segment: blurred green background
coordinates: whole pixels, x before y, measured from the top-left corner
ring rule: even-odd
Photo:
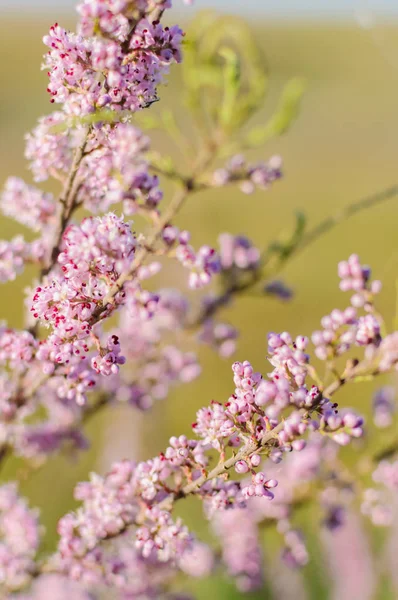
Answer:
[[[350,203],[397,182],[398,106],[398,26],[377,24],[377,41],[373,33],[352,23],[299,21],[252,22],[253,32],[265,52],[270,76],[270,94],[255,122],[262,123],[273,111],[284,83],[296,74],[306,78],[307,87],[299,117],[287,135],[273,141],[250,157],[263,159],[275,153],[283,156],[285,177],[270,190],[246,196],[231,188],[196,195],[178,219],[180,225],[192,230],[195,243],[214,243],[220,231],[248,234],[260,248],[266,247],[279,233],[294,228],[294,211],[303,209],[312,225]],[[317,328],[321,317],[335,307],[344,308],[348,299],[338,291],[336,263],[354,252],[373,267],[375,276],[385,283],[379,306],[390,326],[395,313],[398,258],[397,230],[398,198],[344,222],[289,263],[282,276],[296,293],[290,304],[263,298],[243,297],[221,315],[241,331],[236,359],[249,359],[259,371],[267,372],[265,357],[268,330],[307,334]],[[75,481],[86,478],[92,468],[103,472],[113,460],[127,456],[146,457],[162,450],[171,433],[188,433],[196,409],[212,399],[225,401],[232,390],[231,361],[218,358],[212,351],[199,349],[204,375],[193,383],[174,389],[166,402],[158,403],[147,416],[122,408],[100,416],[88,429],[93,447],[76,461],[56,457],[37,473],[29,474],[22,465],[8,465],[3,477],[18,477],[33,504],[40,506],[47,529],[46,547],[54,546],[56,519],[73,506],[72,493]],[[41,37],[57,17],[55,8],[38,18],[25,13],[0,19],[0,77],[3,85],[0,100],[0,183],[10,174],[31,180],[23,158],[24,134],[34,126],[37,117],[52,110],[46,92],[46,77],[39,69],[43,52]],[[300,518],[306,526],[313,561],[298,575],[278,566],[277,538],[271,533],[265,533],[266,572],[269,576],[265,590],[249,598],[336,599],[336,589],[328,574],[327,559],[317,534],[317,516],[304,511]],[[29,272],[1,290],[1,317],[15,327],[23,324],[22,292],[33,274]],[[228,578],[216,577],[194,586],[198,598],[241,599]],[[345,390],[338,400],[368,413],[373,384],[361,384]],[[375,589],[369,597],[384,600],[397,597],[386,562],[375,567]],[[169,106],[177,116],[182,114],[179,73],[175,67],[167,87],[161,90],[162,108]],[[181,513],[194,530],[207,539],[199,505],[188,501]],[[8,239],[20,229],[11,221],[0,219],[0,237]],[[375,553],[380,551],[383,535],[369,536],[369,542]],[[168,139],[156,132],[153,145],[168,150]],[[73,26],[71,16],[60,23]],[[192,589],[191,581],[182,583]]]

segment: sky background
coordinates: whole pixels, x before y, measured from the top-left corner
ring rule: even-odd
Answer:
[[[331,17],[336,18],[354,18],[358,12],[370,11],[375,18],[381,17],[398,16],[398,0],[260,0],[196,0],[196,7],[211,7],[228,12],[243,13],[248,11],[254,16],[258,15],[291,18]],[[0,12],[14,12],[24,9],[29,9],[33,12],[39,11],[58,12],[61,6],[67,12],[72,12],[76,0],[0,0]],[[175,0],[174,4],[177,9],[181,6],[183,0]],[[182,8],[184,12],[192,9]]]

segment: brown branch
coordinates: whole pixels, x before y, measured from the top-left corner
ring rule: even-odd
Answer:
[[[78,172],[82,161],[84,157],[85,149],[86,148],[91,127],[86,128],[80,147],[76,149],[72,165],[67,179],[58,201],[62,206],[60,219],[55,236],[48,265],[41,270],[40,277],[40,282],[48,274],[55,265],[59,256],[62,237],[72,215],[77,206],[77,194],[79,187],[75,185]]]

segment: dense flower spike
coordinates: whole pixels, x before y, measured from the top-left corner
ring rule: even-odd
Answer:
[[[85,37],[68,32],[56,23],[42,41],[50,48],[43,67],[48,70],[50,79],[48,89],[52,102],[62,103],[67,113],[78,115],[84,115],[105,107],[116,111],[125,110],[135,111],[148,105],[157,99],[157,87],[173,62],[180,62],[181,58],[180,48],[183,33],[177,26],[163,28],[160,23],[151,23],[143,18],[135,26],[131,35],[134,20],[123,17],[121,22],[112,18],[112,14],[107,10],[111,31],[105,31],[111,39],[96,37]],[[89,31],[89,27],[83,23],[82,30],[86,35]]]
[[[92,323],[93,316],[121,272],[129,266],[133,259],[136,246],[136,240],[130,229],[129,225],[112,213],[103,217],[85,219],[80,226],[70,226],[64,234],[62,250],[57,260],[61,266],[60,274],[47,285],[37,288],[34,296],[31,311],[35,319],[40,319],[46,326],[50,326],[53,332],[48,341],[54,346],[49,357],[57,363],[66,363],[74,354],[84,358],[91,344],[87,341],[92,331]],[[124,301],[124,294],[120,293],[115,302],[121,305]],[[101,368],[93,367],[99,372]]]

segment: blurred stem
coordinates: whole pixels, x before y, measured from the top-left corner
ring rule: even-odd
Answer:
[[[229,304],[232,298],[236,296],[244,293],[252,289],[262,278],[261,269],[254,271],[251,278],[244,282],[235,282],[231,284],[218,296],[209,304],[203,308],[203,309],[193,321],[187,324],[186,329],[190,330],[195,330],[211,318],[222,308]]]
[[[173,181],[176,181],[185,186],[189,185],[193,186],[191,191],[198,191],[206,189],[208,187],[205,183],[200,183],[197,181],[192,181],[191,177],[185,175],[177,171],[173,168],[169,169],[156,164],[153,162],[149,164],[152,171],[159,175],[161,175]]]
[[[323,221],[303,237],[300,244],[298,246],[298,251],[301,251],[335,227],[354,216],[358,213],[383,203],[398,195],[398,185],[394,185],[389,188],[357,201],[350,204],[345,208]]]
[[[373,456],[372,460],[377,463],[390,458],[395,455],[398,451],[398,440],[394,440],[394,441],[384,448],[379,451]]]
[[[192,174],[183,181],[182,187],[176,194],[169,204],[161,217],[150,232],[146,240],[146,245],[137,252],[135,258],[127,272],[121,274],[103,301],[103,305],[99,312],[93,315],[95,320],[98,320],[102,312],[107,309],[107,305],[113,304],[114,298],[121,290],[126,282],[131,280],[150,254],[155,249],[155,245],[161,236],[164,229],[178,213],[181,209],[190,195],[196,191],[195,183],[197,178],[203,173],[211,162],[216,151],[215,145],[212,149],[204,153],[197,163],[192,172]]]
[[[92,418],[100,412],[111,403],[113,398],[112,395],[101,394],[98,398],[93,404],[87,405],[83,413],[82,420],[81,420],[83,424],[87,424]]]
[[[72,166],[58,201],[62,205],[62,209],[57,229],[55,234],[55,238],[51,252],[50,260],[47,266],[42,269],[40,276],[40,281],[49,273],[56,263],[59,254],[63,234],[75,209],[77,208],[76,198],[79,187],[75,185],[78,172],[82,161],[85,155],[85,148],[86,148],[91,127],[87,127],[85,131],[83,139],[80,145],[76,150],[73,161]]]
[[[327,218],[307,233],[303,235],[300,241],[292,250],[289,256],[296,255],[304,250],[338,225],[344,222],[350,218],[363,211],[374,207],[398,195],[398,185],[394,185],[389,188],[366,197],[351,204]]]
[[[334,214],[328,217],[305,234],[283,255],[278,254],[275,266],[267,273],[264,280],[264,271],[277,253],[274,241],[263,254],[260,266],[246,282],[235,282],[227,287],[220,295],[216,297],[210,305],[206,306],[194,320],[187,325],[187,329],[195,329],[217,313],[219,309],[227,305],[235,295],[240,295],[250,290],[261,281],[265,285],[270,282],[275,276],[279,274],[292,257],[296,257],[301,252],[337,226],[358,213],[376,206],[398,195],[398,184],[362,199],[351,204]]]

